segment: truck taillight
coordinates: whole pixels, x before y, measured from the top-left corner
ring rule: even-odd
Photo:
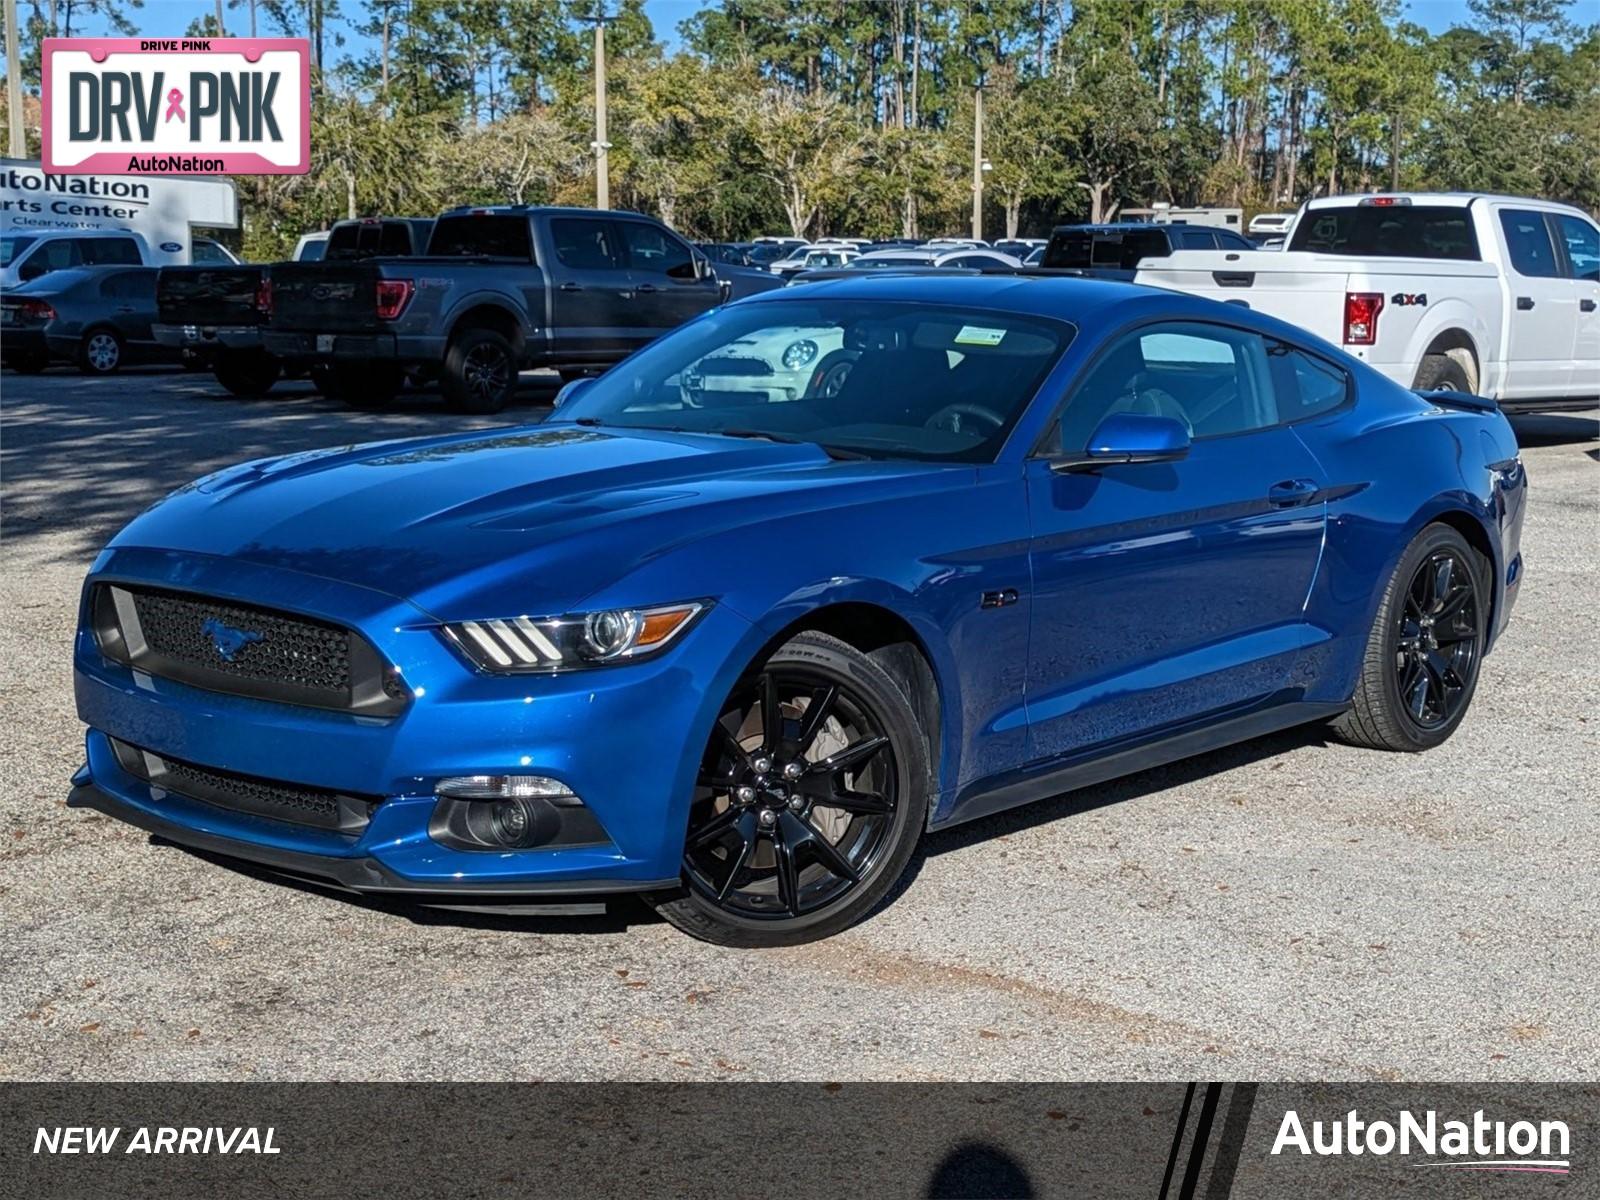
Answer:
[[[50,321],[55,319],[57,315],[56,310],[49,304],[43,301],[30,299],[23,302],[22,307],[22,314],[27,318],[43,321]]]
[[[399,280],[379,280],[376,285],[376,312],[379,319],[392,320],[402,314],[414,291],[412,280],[406,279]]]
[[[1351,345],[1371,345],[1375,344],[1377,321],[1384,305],[1384,296],[1379,293],[1345,293],[1343,343]]]
[[[272,315],[274,304],[273,288],[270,278],[263,277],[257,284],[254,300],[254,306],[261,315],[268,317]]]

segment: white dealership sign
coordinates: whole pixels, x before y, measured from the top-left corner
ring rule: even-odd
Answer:
[[[0,234],[86,229],[128,230],[142,235],[157,263],[188,263],[192,227],[223,229],[239,226],[236,190],[231,180],[58,173],[45,171],[37,161],[0,159]]]
[[[46,38],[43,44],[42,98],[44,166],[49,170],[133,174],[299,174],[309,170],[309,47],[305,39],[70,39]]]

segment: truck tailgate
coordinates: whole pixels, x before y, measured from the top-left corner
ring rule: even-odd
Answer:
[[[1317,255],[1271,251],[1187,251],[1170,257],[1145,259],[1140,264],[1134,281],[1227,302],[1243,303],[1251,309],[1287,320],[1337,345],[1342,336],[1343,298],[1350,276],[1348,268]]]
[[[221,267],[180,266],[161,268],[157,278],[157,300],[159,323],[169,325],[220,326],[254,326],[264,323],[265,317],[257,304],[257,292],[266,269],[258,264]]]
[[[321,332],[374,332],[387,327],[376,313],[376,284],[383,274],[373,262],[323,262],[319,263],[287,263],[274,266],[272,273],[273,311],[271,325],[274,330],[301,330]]]

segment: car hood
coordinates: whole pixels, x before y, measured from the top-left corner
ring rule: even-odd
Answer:
[[[443,621],[487,616],[509,603],[519,613],[563,613],[653,556],[731,528],[828,507],[884,499],[945,468],[922,464],[831,460],[820,448],[696,434],[606,430],[556,424],[501,431],[382,443],[261,460],[226,469],[179,490],[128,525],[111,544],[210,555],[343,580],[410,600]]]

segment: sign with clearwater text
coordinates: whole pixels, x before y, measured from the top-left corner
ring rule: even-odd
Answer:
[[[309,170],[309,46],[305,39],[231,39],[45,38],[42,47],[42,158],[44,171],[139,175],[186,174],[301,174]]]

